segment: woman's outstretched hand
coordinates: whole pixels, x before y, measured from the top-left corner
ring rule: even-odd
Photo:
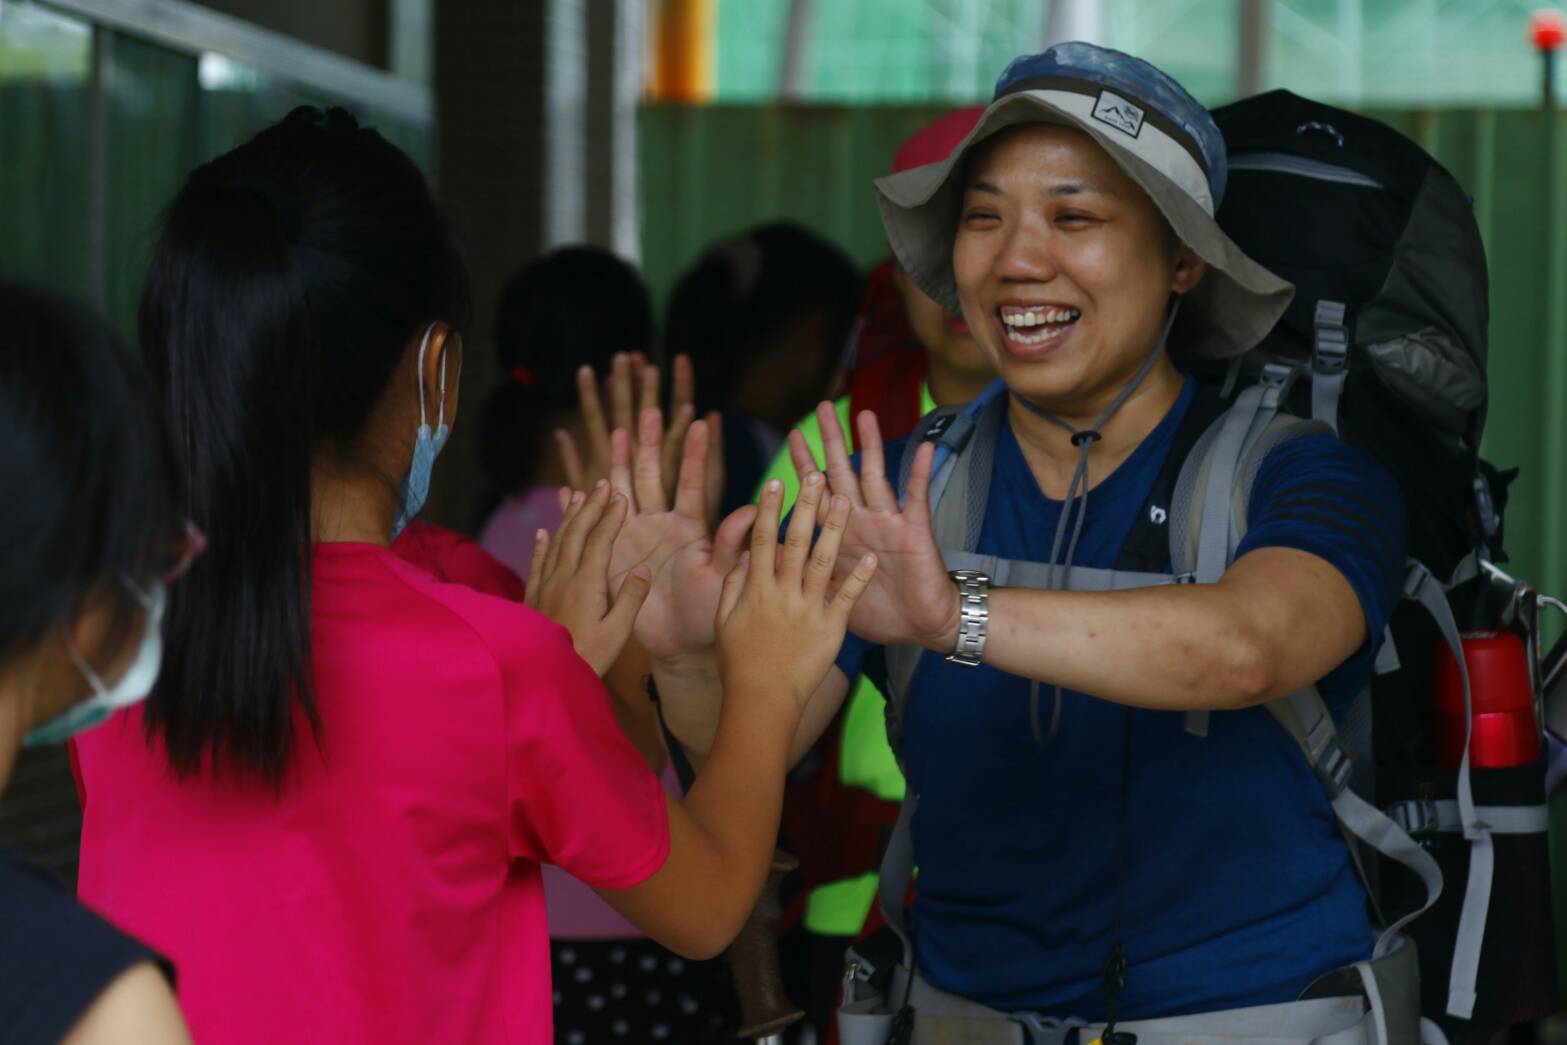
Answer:
[[[847,561],[871,553],[881,564],[864,595],[857,602],[848,626],[857,634],[879,644],[914,644],[938,651],[950,651],[955,643],[960,614],[958,593],[950,578],[933,534],[928,497],[934,446],[921,444],[914,458],[903,507],[885,473],[885,452],[876,417],[866,410],[857,417],[861,463],[856,475],[837,415],[831,404],[822,403],[817,410],[826,452],[828,477],[833,493],[846,497],[852,505],[842,544]],[[789,434],[792,461],[802,479],[815,471],[815,463],[798,429]]]
[[[612,591],[609,576],[612,548],[626,521],[629,505],[625,497],[614,494],[608,481],[601,481],[591,494],[571,493],[561,527],[553,539],[544,529],[537,532],[526,588],[526,602],[566,628],[579,655],[602,677],[614,663],[630,638],[637,613],[646,600],[651,584],[651,571],[639,565],[626,571]]]
[[[776,479],[767,484],[753,528],[749,549],[725,579],[716,618],[717,655],[726,703],[760,694],[785,694],[793,696],[796,719],[826,676],[843,643],[851,613],[877,571],[875,555],[843,559],[846,573],[834,591],[833,578],[851,508],[846,496],[828,496],[823,475],[813,471],[805,476],[784,545],[777,544],[783,489]],[[813,545],[812,538],[819,520],[822,528]]]

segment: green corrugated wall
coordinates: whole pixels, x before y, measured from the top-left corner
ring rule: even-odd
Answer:
[[[1490,257],[1492,322],[1490,372],[1494,391],[1484,452],[1499,466],[1522,468],[1507,512],[1507,543],[1515,570],[1553,593],[1567,592],[1567,473],[1567,315],[1567,208],[1560,199],[1563,179],[1548,173],[1543,116],[1531,109],[1374,112],[1433,151],[1471,193]],[[901,138],[945,109],[924,107],[720,107],[653,106],[644,108],[640,125],[644,264],[650,284],[660,300],[704,245],[766,218],[797,219],[840,244],[861,264],[880,258],[885,248],[869,181],[886,170]],[[1567,173],[1567,158],[1557,156],[1555,170]],[[1558,154],[1567,138],[1566,127],[1556,138]]]

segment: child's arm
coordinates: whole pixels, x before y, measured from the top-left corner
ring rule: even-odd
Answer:
[[[718,662],[724,697],[715,739],[695,785],[683,804],[670,803],[670,853],[663,867],[643,883],[625,890],[601,890],[601,895],[637,927],[672,950],[698,959],[716,955],[733,940],[753,907],[765,881],[775,845],[790,748],[805,707],[829,671],[843,640],[849,612],[874,573],[874,558],[861,560],[835,594],[830,586],[849,506],[846,499],[833,497],[813,552],[810,538],[822,508],[826,485],[818,480],[803,492],[785,545],[776,544],[782,490],[768,489],[753,531],[748,555],[726,578],[716,619]]]

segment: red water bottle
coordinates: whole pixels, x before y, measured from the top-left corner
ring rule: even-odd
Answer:
[[[1462,644],[1471,682],[1472,712],[1471,766],[1478,768],[1507,768],[1531,764],[1543,758],[1542,736],[1535,714],[1535,703],[1528,654],[1523,640],[1514,632],[1486,630],[1461,633]],[[1446,643],[1439,643],[1436,651],[1433,735],[1436,766],[1450,770],[1458,768],[1463,755],[1466,732],[1464,693],[1457,662]]]

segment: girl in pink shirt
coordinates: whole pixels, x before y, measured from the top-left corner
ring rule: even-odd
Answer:
[[[423,502],[435,458],[458,411],[464,289],[460,265],[422,177],[405,155],[342,110],[299,109],[254,139],[194,171],[167,211],[140,305],[141,346],[172,423],[196,523],[209,535],[208,551],[168,600],[165,669],[150,700],[82,738],[76,754],[84,804],[80,897],[180,966],[179,999],[198,1042],[549,1042],[550,984],[540,865],[553,862],[589,884],[631,923],[680,954],[707,958],[728,945],[755,901],[772,855],[789,743],[807,697],[827,671],[871,562],[829,599],[830,572],[848,503],[823,500],[819,477],[799,504],[807,523],[783,549],[776,545],[778,498],[728,520],[711,541],[702,522],[706,430],[691,427],[673,509],[644,489],[628,522],[629,472],[572,501],[555,538],[539,537],[524,605],[442,580],[388,548]],[[682,805],[670,802],[616,725],[599,677],[620,654],[672,537],[696,528],[678,552],[724,590],[715,628],[730,702],[699,780]],[[806,539],[819,507],[824,525],[814,557]],[[657,461],[637,472],[661,486]]]

